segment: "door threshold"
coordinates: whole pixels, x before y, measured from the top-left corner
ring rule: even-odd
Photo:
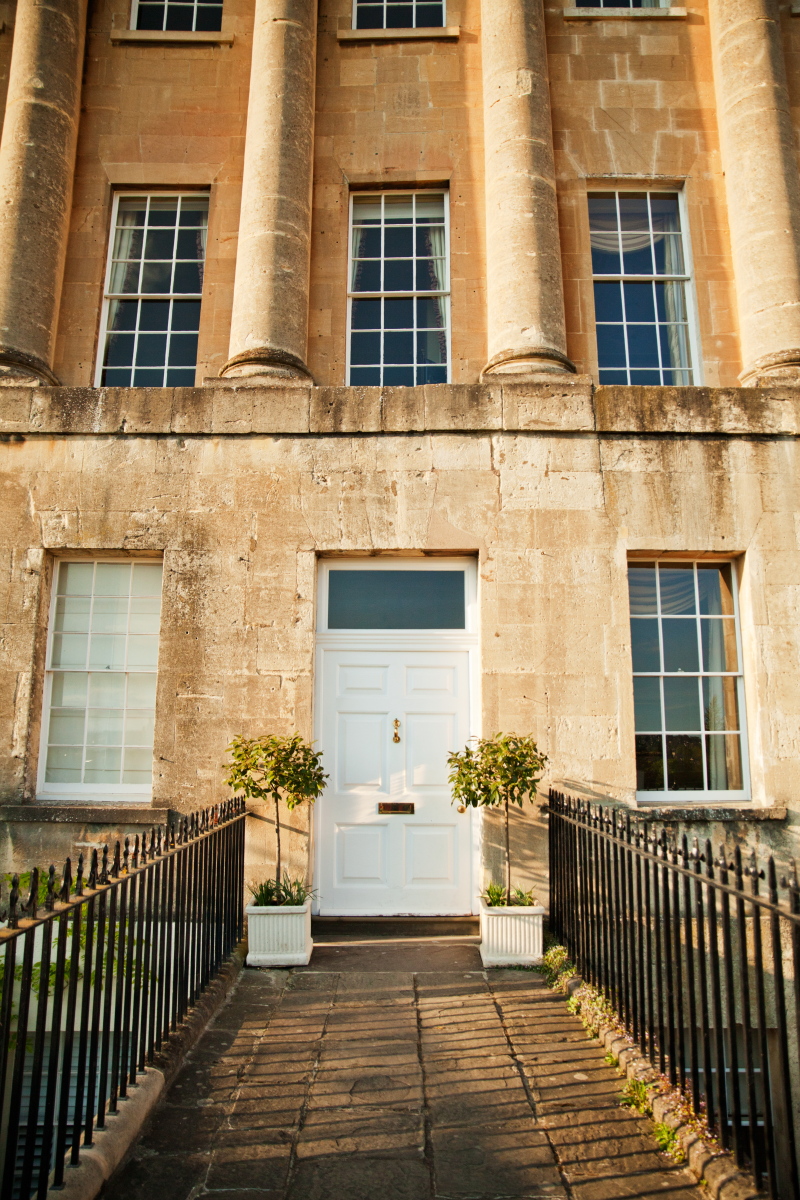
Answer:
[[[345,939],[416,938],[474,936],[479,933],[479,917],[473,915],[451,916],[416,916],[412,915],[392,916],[322,916],[312,916],[312,936],[329,937],[333,935]]]

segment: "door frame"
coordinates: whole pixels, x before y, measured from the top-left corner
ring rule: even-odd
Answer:
[[[316,621],[312,707],[315,744],[322,749],[323,682],[323,656],[325,650],[382,651],[466,651],[468,656],[469,737],[481,736],[481,689],[478,614],[478,556],[436,556],[418,558],[340,556],[317,559]],[[327,593],[329,574],[337,569],[382,570],[465,570],[465,630],[360,630],[351,632],[327,629]],[[480,810],[471,810],[463,816],[470,824],[469,888],[472,914],[480,913],[480,885],[482,865],[482,833],[483,815]],[[309,860],[312,870],[312,888],[321,876],[322,839],[320,829],[321,815],[315,803],[310,828],[312,843]],[[319,895],[315,894],[312,901],[312,913],[319,913]]]

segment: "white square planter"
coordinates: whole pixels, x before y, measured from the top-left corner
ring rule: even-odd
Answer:
[[[264,906],[248,905],[245,910],[248,918],[248,952],[246,962],[248,966],[268,966],[275,967],[308,965],[313,947],[311,932],[311,897],[301,906]]]
[[[488,907],[481,898],[480,927],[481,937],[480,952],[483,965],[487,967],[530,965],[541,961],[543,953],[543,916],[545,909],[541,906]]]

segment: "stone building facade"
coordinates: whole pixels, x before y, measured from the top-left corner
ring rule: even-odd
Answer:
[[[800,429],[800,10],[773,0],[700,0],[686,6],[494,0],[372,5],[346,0],[98,1],[17,2],[0,32],[0,426],[3,479],[2,811],[5,867],[48,858],[222,799],[225,747],[235,734],[299,732],[320,742],[332,781],[315,814],[286,813],[291,870],[310,873],[323,912],[469,912],[501,853],[496,827],[453,814],[443,787],[444,754],[477,733],[530,732],[549,757],[546,783],[671,821],[694,836],[756,841],[784,861],[798,850],[800,503],[797,440]],[[546,817],[538,808],[514,821],[521,884],[547,889]],[[269,872],[275,835],[270,813],[254,807],[248,835],[251,877]]]

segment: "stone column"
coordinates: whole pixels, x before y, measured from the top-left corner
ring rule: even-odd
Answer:
[[[484,110],[488,340],[488,362],[483,375],[498,374],[523,376],[544,371],[575,371],[566,354],[565,320],[543,4],[543,0],[482,0],[482,35]]]
[[[52,368],[70,214],[79,117],[86,20],[86,0],[18,0],[5,117],[0,145],[0,384],[57,384]]]
[[[800,188],[783,52],[777,0],[709,0],[719,132],[725,181],[739,317],[743,369],[740,379],[746,385],[800,381]]]
[[[311,380],[306,364],[310,270],[311,200],[315,96],[316,0],[256,0],[242,196],[229,353],[230,357],[220,374],[229,378],[253,377],[253,382]]]

